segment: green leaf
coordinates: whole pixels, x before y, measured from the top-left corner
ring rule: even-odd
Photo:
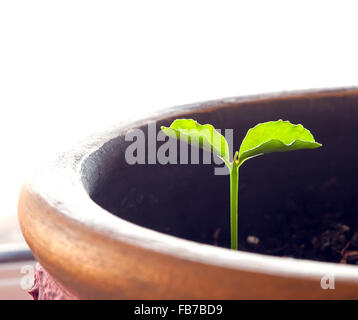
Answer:
[[[202,125],[194,120],[190,119],[176,119],[170,126],[169,128],[162,126],[161,128],[168,136],[182,140],[188,143],[198,145],[202,148],[207,151],[212,152],[223,160],[227,166],[231,167],[230,166],[229,148],[226,140],[212,125],[208,124]]]
[[[239,152],[239,166],[247,159],[266,153],[292,151],[302,149],[314,149],[322,146],[321,144],[316,142],[310,131],[306,129],[300,124],[295,125],[290,123],[289,121],[277,120],[279,121],[271,121],[259,124],[249,130],[248,131],[241,145]]]

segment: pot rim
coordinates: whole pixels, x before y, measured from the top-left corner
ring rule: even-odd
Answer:
[[[111,250],[116,250],[115,243],[123,243],[176,259],[235,270],[252,271],[258,273],[287,277],[321,279],[324,274],[332,274],[343,281],[358,282],[358,267],[341,264],[272,256],[248,252],[234,251],[224,248],[203,244],[162,233],[134,224],[114,215],[97,205],[90,197],[86,190],[88,179],[83,173],[82,164],[91,154],[110,140],[125,132],[130,128],[142,125],[152,121],[176,115],[180,117],[195,111],[215,109],[246,103],[270,100],[295,99],[314,99],[322,97],[351,96],[358,96],[358,87],[349,88],[305,90],[299,91],[272,93],[228,98],[196,103],[167,109],[153,113],[148,116],[117,125],[90,136],[39,169],[25,181],[21,193],[19,203],[19,221],[24,236],[37,260],[51,271],[55,262],[49,260],[49,255],[53,252],[55,245],[49,238],[48,246],[38,245],[36,239],[39,235],[40,229],[34,227],[25,216],[28,214],[28,202],[30,198],[45,206],[47,211],[46,221],[35,212],[31,218],[34,222],[41,219],[42,223],[49,227],[51,219],[57,227],[57,232],[63,234],[65,238],[77,241],[82,238],[86,239],[87,245],[94,248],[99,246],[98,237],[106,241],[106,245],[113,244]],[[61,246],[56,245],[56,249],[61,255]],[[88,234],[94,235],[96,239],[91,239]]]

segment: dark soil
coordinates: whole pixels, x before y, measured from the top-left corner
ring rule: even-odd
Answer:
[[[254,236],[248,236],[245,243],[239,243],[239,249],[242,250],[279,256],[325,261],[336,262],[347,264],[358,264],[358,232],[353,232],[348,225],[336,223],[325,223],[316,230],[296,230],[296,233],[292,234],[290,241],[281,246],[270,245],[270,241],[266,241]],[[213,245],[218,244],[215,240],[220,230],[220,228],[214,236]]]
[[[355,184],[355,178],[348,175],[327,175],[323,170],[306,175],[299,174],[294,170],[284,167],[268,170],[253,158],[251,165],[242,170],[242,178],[239,185],[239,250],[277,256],[358,265],[358,199],[352,189]],[[95,197],[109,211],[127,220],[146,227],[178,237],[198,242],[229,248],[230,240],[229,176],[213,176],[211,171],[200,174],[200,179],[190,181],[186,166],[173,166],[172,171],[178,170],[178,177],[183,170],[186,177],[176,180],[175,185],[170,181],[161,180],[160,168],[151,167],[152,176],[140,182],[149,184],[138,187],[129,170],[123,172],[129,176],[121,175],[127,184],[134,184],[121,197],[118,188],[109,188]],[[270,161],[274,163],[291,156],[292,154],[276,156],[265,155],[265,165]],[[136,174],[144,176],[146,167],[135,167]],[[153,187],[153,181],[157,181],[158,187]],[[199,166],[195,170],[208,170]],[[258,178],[251,178],[255,173]],[[188,180],[192,184],[188,188]],[[264,173],[260,173],[261,168]]]
[[[294,187],[287,187],[287,194],[272,198],[279,203],[273,207],[269,204],[270,198],[263,199],[261,207],[255,197],[255,188],[251,185],[247,186],[244,182],[240,184],[239,192],[240,196],[239,229],[239,250],[277,256],[358,265],[358,200],[352,197],[347,196],[346,188],[350,185],[337,178],[328,178],[324,183],[308,184],[299,188],[299,192]],[[116,193],[111,195],[109,189],[104,196],[116,199],[108,209],[126,219],[150,228],[179,237],[199,242],[227,248],[230,246],[230,227],[228,194],[214,197],[215,192],[210,188],[217,189],[216,185],[208,182],[203,184],[207,186],[206,192],[210,197],[195,196],[196,202],[187,197],[188,191],[179,181],[176,185],[167,185],[166,188],[171,195],[164,198],[170,201],[166,205],[149,188],[144,192],[134,186],[127,192],[126,197],[118,197]],[[224,176],[216,179],[223,181],[223,185],[219,185],[221,189],[227,188],[229,176]],[[193,194],[201,188],[202,181],[198,181],[198,187],[192,185],[189,191]],[[268,193],[269,187],[259,193]],[[308,178],[301,180],[313,181]],[[171,188],[177,190],[171,193]],[[284,185],[284,181],[279,184]]]
[[[289,257],[347,264],[358,265],[358,230],[357,201],[341,198],[344,197],[344,191],[338,177],[328,179],[319,189],[312,185],[308,187],[300,194],[289,198],[286,203],[285,213],[288,218],[285,225],[277,231],[277,237],[273,234],[267,236],[265,232],[259,234],[250,234],[239,242],[239,250],[247,251],[285,257]],[[213,245],[218,245],[218,240],[221,229],[219,228],[213,233]],[[265,220],[270,221],[276,218],[270,214],[265,214]],[[331,198],[324,201],[325,197]],[[282,239],[285,239],[284,244]]]

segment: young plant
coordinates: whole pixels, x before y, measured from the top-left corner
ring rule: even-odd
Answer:
[[[238,248],[238,197],[239,167],[247,160],[256,156],[269,153],[290,151],[302,149],[314,149],[322,146],[320,143],[316,142],[310,131],[306,129],[300,124],[295,125],[287,121],[280,120],[261,123],[250,129],[248,131],[241,144],[239,151],[236,151],[232,161],[230,161],[228,142],[212,125],[208,124],[202,125],[191,119],[177,119],[168,127],[161,126],[161,129],[170,137],[180,139],[190,144],[195,144],[221,158],[230,171],[230,187],[231,229],[231,248],[237,250]]]

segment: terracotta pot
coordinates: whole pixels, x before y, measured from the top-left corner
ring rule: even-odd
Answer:
[[[37,260],[65,289],[81,298],[156,299],[267,299],[358,298],[358,266],[283,257],[250,252],[245,239],[251,235],[277,241],[278,246],[290,240],[293,216],[301,215],[306,222],[302,227],[307,229],[307,222],[325,208],[343,206],[345,211],[355,215],[358,153],[350,148],[357,146],[358,100],[358,89],[344,89],[274,94],[224,99],[173,108],[134,122],[123,124],[99,134],[93,135],[40,170],[23,185],[19,203],[19,219],[24,236]],[[148,122],[157,121],[157,132],[160,126],[180,117],[197,119],[200,123],[212,123],[216,128],[234,128],[234,144],[237,148],[246,131],[258,122],[281,119],[304,124],[325,147],[318,150],[267,155],[250,160],[240,172],[239,228],[241,251],[227,250],[229,229],[229,176],[216,176],[212,165],[129,165],[125,160],[125,150],[131,142],[124,139],[125,133],[134,128],[142,128],[147,135]],[[305,209],[292,214],[287,199],[294,199]],[[325,282],[325,276],[334,278],[335,289],[322,289],[321,281]],[[333,177],[339,186],[334,195],[326,184]],[[215,239],[220,246],[212,245]]]

